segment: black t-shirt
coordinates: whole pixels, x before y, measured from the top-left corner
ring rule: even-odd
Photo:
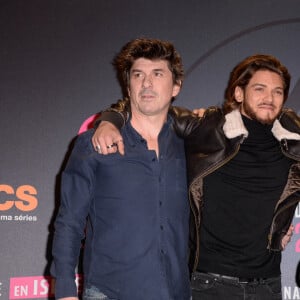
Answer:
[[[292,161],[282,154],[279,143],[271,132],[271,126],[262,124],[256,121],[243,117],[244,124],[249,132],[248,138],[244,140],[237,155],[230,161],[204,179],[204,203],[200,235],[200,253],[198,270],[232,276],[245,277],[272,277],[280,274],[281,252],[272,252],[267,249],[268,236],[275,206],[281,195],[287,180],[288,171]]]

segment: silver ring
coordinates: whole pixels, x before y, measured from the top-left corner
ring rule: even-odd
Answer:
[[[107,146],[107,150],[108,149],[112,148],[118,145],[115,143],[112,144]]]
[[[99,153],[101,153],[101,147],[98,145],[95,146],[95,151]]]

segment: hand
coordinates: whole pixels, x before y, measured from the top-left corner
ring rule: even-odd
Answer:
[[[59,300],[79,300],[79,298],[77,297],[66,297],[62,298],[57,299]]]
[[[101,154],[105,155],[115,153],[116,153],[118,150],[121,155],[124,155],[125,151],[124,150],[124,146],[122,137],[118,129],[111,123],[107,121],[102,121],[96,130],[92,138],[92,143],[96,151]]]
[[[284,251],[287,245],[291,240],[292,235],[293,235],[294,226],[292,225],[290,225],[289,229],[284,237],[282,238],[281,243],[282,248]]]
[[[199,117],[203,117],[204,114],[206,109],[202,108],[198,109],[193,109],[193,113],[197,115]]]

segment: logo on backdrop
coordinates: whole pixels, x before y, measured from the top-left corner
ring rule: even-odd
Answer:
[[[10,288],[9,299],[36,299],[36,298],[40,299],[44,299],[44,298],[48,299],[54,297],[54,279],[50,276],[33,276],[28,277],[14,277],[10,278]],[[81,274],[76,274],[76,282],[78,293],[81,294],[82,292],[82,284],[83,282]]]
[[[295,227],[294,231],[294,235],[296,239],[295,246],[295,252],[300,253],[300,203],[297,207],[295,214],[294,222],[293,222]],[[299,298],[300,300],[300,297]]]
[[[288,300],[293,300],[300,299],[300,289],[298,287],[294,286],[295,287],[289,286],[285,286],[283,287],[282,296],[283,298],[281,299]]]
[[[37,221],[37,216],[33,215],[32,214],[38,206],[37,190],[34,186],[30,185],[21,185],[17,187],[14,187],[8,184],[0,184],[0,221],[3,222],[15,221],[26,222],[33,222]]]

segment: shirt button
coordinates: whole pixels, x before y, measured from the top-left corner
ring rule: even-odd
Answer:
[[[162,206],[162,201],[159,201],[159,206]]]
[[[163,225],[160,225],[160,229],[163,230],[164,229]]]

